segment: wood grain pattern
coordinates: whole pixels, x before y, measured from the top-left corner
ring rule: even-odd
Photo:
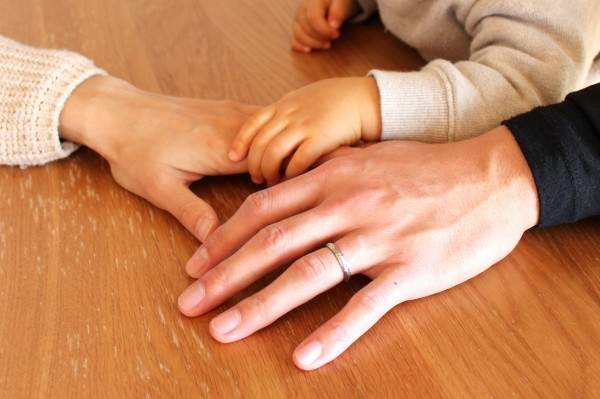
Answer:
[[[573,225],[527,233],[512,255],[481,275],[457,288],[395,308],[340,358],[319,370],[304,373],[293,366],[290,355],[299,341],[336,312],[367,280],[359,277],[324,294],[242,342],[225,345],[214,342],[207,332],[207,322],[225,308],[270,282],[273,275],[257,282],[208,315],[190,320],[180,315],[175,306],[177,296],[190,282],[182,267],[198,243],[169,215],[119,187],[111,178],[106,162],[85,148],[67,160],[36,169],[0,168],[0,398],[61,398],[282,397],[380,397],[539,397],[600,397],[600,226],[596,218]],[[321,78],[364,74],[371,68],[415,70],[423,63],[415,53],[386,33],[378,21],[347,27],[332,51],[305,56],[289,51],[289,37],[295,1],[187,0],[0,0],[0,34],[34,45],[73,49],[95,60],[98,66],[147,90],[183,96],[232,99],[261,105],[275,100],[288,91]],[[255,188],[245,176],[206,179],[195,185],[195,191],[214,206],[225,221]]]

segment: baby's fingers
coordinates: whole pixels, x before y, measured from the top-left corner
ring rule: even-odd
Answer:
[[[303,173],[307,170],[322,156],[329,153],[338,147],[338,143],[329,143],[323,136],[322,138],[312,139],[308,139],[301,144],[296,151],[290,161],[286,169],[285,174],[287,178],[295,177]]]
[[[262,165],[265,154],[265,150],[270,143],[287,128],[287,121],[281,118],[273,117],[262,127],[250,145],[247,158],[248,170],[254,183],[259,184],[264,183],[264,178],[262,170]]]
[[[265,150],[261,165],[262,173],[268,184],[271,185],[278,183],[281,177],[281,171],[282,165],[285,159],[290,156],[302,141],[303,137],[301,133],[288,130],[280,134],[269,143]]]
[[[327,39],[320,38],[316,38],[307,33],[298,22],[294,26],[294,30],[292,40],[292,48],[297,51],[309,53],[311,49],[318,49],[323,50],[331,48],[331,42]]]
[[[230,146],[228,154],[229,159],[233,162],[238,162],[244,159],[248,154],[249,149],[254,139],[265,125],[272,119],[275,113],[274,108],[268,107],[260,110],[250,117],[242,127]]]
[[[312,1],[306,8],[305,21],[310,27],[319,37],[324,38],[333,39],[339,36],[338,26],[334,27],[329,23],[328,18],[329,11],[327,2],[321,1]]]

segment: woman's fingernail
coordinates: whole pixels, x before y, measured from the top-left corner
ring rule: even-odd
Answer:
[[[197,278],[201,276],[206,268],[209,262],[207,249],[204,246],[200,247],[188,261],[185,267],[187,274],[193,278]]]
[[[239,157],[237,151],[233,150],[235,149],[230,149],[228,153],[228,157],[231,161],[235,162],[239,160]]]
[[[178,304],[180,309],[187,311],[191,310],[198,306],[201,303],[205,296],[205,291],[203,283],[196,282],[190,286],[182,293],[178,299]]]
[[[196,229],[198,236],[199,239],[203,242],[205,241],[211,228],[213,223],[212,222],[209,217],[204,216],[198,223]]]
[[[307,366],[311,365],[314,361],[318,359],[322,352],[322,346],[320,342],[316,340],[312,340],[301,348],[296,352],[296,359],[303,365]]]
[[[230,332],[234,329],[240,324],[241,320],[241,313],[236,309],[232,309],[218,316],[211,321],[211,325],[214,330],[221,334],[226,334]]]

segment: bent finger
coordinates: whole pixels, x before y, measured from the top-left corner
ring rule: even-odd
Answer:
[[[229,159],[234,162],[238,162],[242,160],[247,156],[251,143],[255,137],[261,130],[275,115],[275,109],[272,107],[268,107],[260,110],[249,118],[244,124],[231,144],[228,154]]]
[[[177,218],[182,225],[196,237],[199,241],[203,242],[210,233],[216,229],[219,223],[218,217],[212,207],[198,197],[182,182],[176,182],[164,185],[150,196],[152,203],[158,207],[167,211]]]
[[[294,24],[294,30],[293,39],[299,43],[303,47],[310,49],[328,49],[332,46],[329,38],[317,37],[305,31],[303,27],[298,23]],[[294,44],[294,40],[292,43]]]
[[[287,127],[287,120],[275,116],[266,124],[262,128],[255,137],[250,146],[248,153],[248,159],[247,163],[248,169],[254,183],[259,184],[264,183],[264,177],[261,166],[264,160],[266,148],[274,138],[284,133]],[[279,157],[279,154],[268,154],[272,156]]]
[[[286,132],[275,137],[265,148],[261,166],[262,173],[268,184],[272,185],[278,183],[280,179],[282,165],[285,158],[287,158],[296,150],[303,138],[302,133],[295,130],[286,130]]]
[[[329,11],[327,7],[327,3],[322,1],[314,1],[307,5],[305,17],[306,22],[310,27],[312,31],[305,30],[307,33],[314,32],[319,36],[317,37],[332,39],[337,38],[338,34],[337,28],[333,28],[329,23],[327,19],[327,15]]]
[[[329,143],[323,139],[311,140],[310,139],[303,142],[298,148],[294,154],[286,168],[285,174],[287,178],[296,177],[310,168],[321,156],[334,150],[338,146],[334,143]]]

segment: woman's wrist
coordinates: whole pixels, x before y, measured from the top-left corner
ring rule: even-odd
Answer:
[[[116,138],[110,135],[118,133],[110,128],[111,120],[115,115],[121,99],[125,99],[133,94],[137,89],[127,82],[111,76],[94,76],[81,83],[73,92],[67,101],[60,115],[59,124],[59,133],[61,138],[89,147],[106,158],[108,150],[115,145]]]

